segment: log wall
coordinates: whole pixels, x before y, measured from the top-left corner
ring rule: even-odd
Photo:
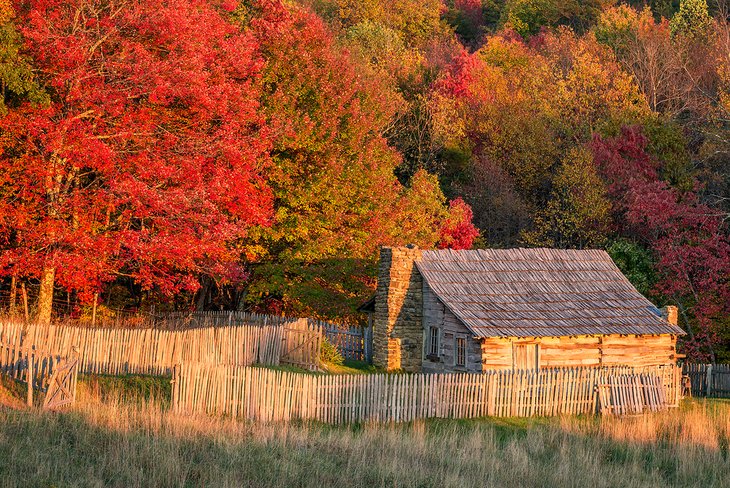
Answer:
[[[612,335],[600,336],[574,336],[523,338],[484,338],[481,344],[483,370],[498,369],[511,369],[513,365],[512,349],[514,343],[525,342],[539,344],[540,368],[562,367],[627,365],[634,366],[646,366],[676,363],[676,336],[666,334],[664,335],[631,336]]]

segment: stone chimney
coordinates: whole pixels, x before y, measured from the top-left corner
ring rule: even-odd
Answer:
[[[381,247],[378,274],[373,330],[374,364],[387,370],[403,370],[409,372],[416,372],[421,370],[423,339],[422,313],[423,306],[422,279],[413,262],[421,258],[421,250],[414,246],[407,247]]]
[[[661,309],[662,317],[663,318],[673,325],[678,325],[678,310],[677,306],[667,305]]]

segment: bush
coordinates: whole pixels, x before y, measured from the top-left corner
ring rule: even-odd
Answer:
[[[322,342],[320,354],[320,361],[332,364],[341,365],[344,363],[344,358],[336,346],[332,344],[325,335]]]

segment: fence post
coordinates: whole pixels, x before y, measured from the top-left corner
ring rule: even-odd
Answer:
[[[34,382],[33,378],[34,372],[33,358],[32,351],[28,348],[27,357],[27,387],[28,387],[27,394],[27,403],[29,407],[33,407],[33,388]]]
[[[368,314],[368,325],[364,329],[363,346],[365,359],[368,364],[372,364],[373,356],[373,339],[372,314]]]
[[[95,326],[98,297],[98,292],[94,294],[94,298],[92,310],[92,327]]]
[[[28,295],[24,280],[21,283],[21,292],[23,301],[24,311],[25,322],[29,324],[30,318],[29,318]]]
[[[11,321],[15,319],[16,300],[17,290],[17,278],[15,273],[11,277],[10,300],[9,313]]]
[[[706,371],[706,396],[708,397],[712,396],[712,375],[713,365],[709,364]]]
[[[176,413],[178,412],[178,406],[180,394],[179,393],[180,371],[181,365],[176,364],[173,366],[173,370],[171,382],[172,389],[171,396],[171,410]]]

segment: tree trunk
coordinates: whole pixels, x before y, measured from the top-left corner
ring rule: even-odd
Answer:
[[[201,276],[201,287],[198,293],[198,298],[196,306],[196,311],[204,311],[207,300],[208,295],[210,288],[210,282],[209,278],[205,276]]]
[[[55,267],[46,266],[43,270],[40,282],[40,287],[37,305],[37,313],[36,318],[37,322],[43,324],[50,323],[51,319],[53,303],[53,296],[55,277]]]
[[[29,323],[29,316],[28,299],[27,290],[25,284],[25,282],[21,282],[21,292],[23,300],[24,313],[25,323]]]
[[[12,320],[15,316],[16,307],[17,291],[17,279],[15,273],[11,278],[10,300],[9,307],[9,314]]]
[[[96,319],[96,315],[98,299],[98,293],[94,293],[94,299],[92,313],[92,326],[95,326]]]

